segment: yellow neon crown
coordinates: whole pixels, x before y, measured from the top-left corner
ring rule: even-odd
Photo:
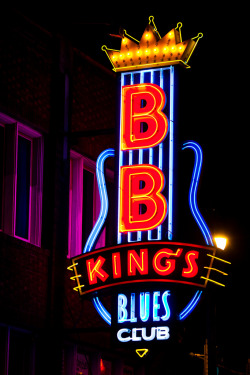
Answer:
[[[135,39],[126,33],[124,29],[121,38],[121,47],[120,51],[107,48],[106,46],[103,46],[101,50],[105,51],[113,66],[113,70],[117,72],[122,71],[134,70],[178,64],[182,65],[189,69],[188,62],[199,40],[203,36],[201,32],[195,37],[183,42],[182,43],[181,31],[182,23],[178,23],[177,27],[168,32],[162,39],[155,25],[153,16],[149,16],[149,22],[141,38],[140,42]]]

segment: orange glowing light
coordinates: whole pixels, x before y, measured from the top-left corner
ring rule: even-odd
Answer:
[[[168,65],[179,64],[187,68],[189,68],[188,62],[199,40],[203,36],[201,32],[195,37],[182,42],[181,31],[182,24],[178,22],[177,26],[162,37],[160,35],[154,22],[153,17],[149,17],[149,22],[142,36],[140,41],[139,41],[127,34],[124,29],[124,39],[122,39],[120,51],[107,48],[105,45],[101,48],[106,53],[110,60],[115,71],[121,71],[140,70],[145,68],[154,67],[166,66]],[[127,49],[133,53],[133,61],[127,54]],[[124,59],[119,61],[119,55],[121,53],[125,55]],[[113,53],[118,57],[114,61],[111,57]],[[142,49],[142,55],[136,53],[138,49]],[[166,46],[170,47],[169,48],[168,52],[162,50]],[[175,49],[171,51],[171,47],[175,47]],[[153,49],[158,48],[157,52]],[[163,56],[159,51],[163,52]]]

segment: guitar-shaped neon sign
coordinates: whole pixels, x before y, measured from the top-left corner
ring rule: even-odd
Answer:
[[[97,159],[96,172],[101,204],[99,216],[84,247],[82,255],[72,259],[72,265],[70,269],[74,271],[77,285],[74,289],[82,295],[93,292],[98,293],[105,288],[120,285],[146,282],[187,284],[198,287],[187,304],[181,307],[176,319],[184,320],[197,305],[208,281],[216,251],[209,228],[199,210],[197,202],[197,192],[202,164],[202,148],[195,142],[188,142],[183,145],[183,150],[189,149],[193,151],[195,158],[189,193],[189,205],[192,215],[204,238],[205,245],[189,245],[173,241],[175,230],[173,226],[174,207],[174,176],[175,94],[175,64],[186,65],[201,35],[186,42],[181,41],[180,24],[163,38],[160,37],[152,18],[150,18],[151,23],[147,27],[140,42],[136,43],[124,32],[121,44],[121,51],[114,51],[103,48],[110,58],[115,71],[120,71],[120,121],[118,125],[119,140],[116,150],[110,149],[103,151]],[[117,158],[117,183],[118,189],[116,198],[117,208],[117,237],[114,246],[102,249],[95,249],[95,245],[102,230],[108,213],[109,201],[105,180],[105,161],[111,157]],[[101,317],[111,325],[111,314],[104,306],[96,293],[92,301]],[[126,263],[126,270],[122,272],[122,263]],[[168,55],[165,48],[172,52]],[[158,56],[162,52],[162,59]]]

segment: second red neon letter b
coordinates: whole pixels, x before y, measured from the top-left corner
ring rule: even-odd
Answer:
[[[119,228],[120,232],[147,230],[155,228],[162,223],[166,216],[167,210],[167,203],[165,198],[161,193],[164,186],[164,176],[161,170],[155,166],[151,165],[134,165],[121,167],[121,185],[122,187],[120,195],[120,223]]]

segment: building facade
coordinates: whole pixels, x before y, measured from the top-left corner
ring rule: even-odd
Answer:
[[[10,23],[1,26],[0,49],[0,249],[0,349],[0,373],[6,375],[17,374],[89,374],[143,374],[144,370],[127,355],[111,349],[109,331],[89,300],[80,300],[78,294],[72,290],[74,285],[67,269],[70,257],[80,254],[84,243],[98,216],[99,202],[95,172],[95,160],[103,149],[114,146],[116,82],[114,74],[95,62],[78,50],[65,38],[42,29],[20,15],[13,14]],[[104,230],[99,240],[99,247],[109,243],[111,230]],[[113,164],[108,166],[109,190],[113,189]]]

